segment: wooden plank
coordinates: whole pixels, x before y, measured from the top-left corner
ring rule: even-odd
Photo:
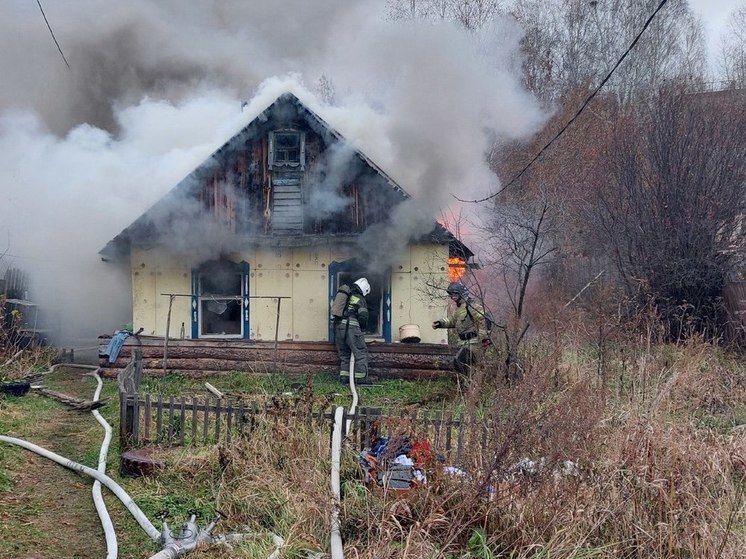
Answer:
[[[316,355],[304,356],[300,354],[286,355],[282,348],[282,342],[278,342],[278,352],[276,358],[273,352],[269,352],[258,358],[241,356],[226,350],[224,356],[206,357],[190,356],[178,358],[169,358],[169,370],[197,371],[201,370],[210,371],[229,372],[239,370],[249,371],[281,368],[291,370],[302,370],[335,369],[338,365],[338,356],[330,354],[321,356]],[[422,372],[442,375],[451,373],[451,357],[439,358],[414,355],[394,355],[379,357],[372,354],[369,361],[369,367],[390,377],[395,375],[412,376]],[[154,371],[162,375],[162,363],[160,357],[143,358],[143,373],[152,376]],[[104,371],[121,370],[125,363],[122,359],[112,364],[106,364],[102,367]]]
[[[226,416],[226,443],[229,444],[231,443],[231,434],[233,411],[233,403],[230,399],[227,403]]]
[[[220,437],[221,403],[220,399],[216,399],[215,414],[215,419],[216,423],[215,430],[215,443],[218,444],[220,439]]]
[[[149,393],[145,395],[145,421],[144,425],[145,429],[145,440],[150,442],[151,438],[151,434],[152,414],[152,408],[151,397]]]
[[[438,414],[434,421],[435,427],[434,433],[433,444],[434,448],[436,449],[440,448],[441,441],[443,428],[443,413],[441,409]]]
[[[196,445],[197,435],[197,404],[196,397],[192,395],[192,404],[191,406],[192,412],[191,442],[193,446]]]
[[[464,415],[462,411],[456,421],[458,431],[457,442],[457,450],[456,455],[457,463],[461,464],[463,459],[464,443],[464,428],[463,419]]]
[[[163,442],[162,419],[163,421],[163,395],[159,393],[156,408],[156,441]]]
[[[201,351],[212,351],[214,355],[219,355],[225,350],[229,350],[254,352],[258,356],[273,348],[273,343],[269,341],[238,339],[233,338],[229,339],[213,338],[189,339],[169,339],[169,357],[180,357],[196,355]],[[422,343],[410,344],[377,342],[368,346],[369,354],[384,354],[445,355],[452,355],[455,349],[443,344]],[[128,359],[133,349],[141,349],[143,357],[162,357],[163,345],[163,337],[129,336],[121,347]],[[336,350],[333,343],[324,341],[304,341],[282,340],[281,345],[282,349],[292,353],[317,353],[334,354]],[[100,337],[102,347],[106,346],[111,337],[107,336]],[[137,345],[139,339],[142,345]]]
[[[203,444],[207,444],[208,440],[209,413],[208,411],[209,405],[209,400],[210,398],[206,396],[204,401],[203,432]]]
[[[135,394],[132,401],[132,419],[133,423],[132,428],[132,436],[133,444],[138,445],[140,441],[139,438],[139,431],[140,415],[139,398]]]
[[[173,440],[174,430],[174,399],[173,395],[169,396],[168,417],[168,442],[170,445]]]
[[[185,397],[182,396],[180,400],[180,444],[183,446],[185,442],[186,422],[185,408],[186,404],[185,401]]]
[[[301,374],[320,370],[337,368],[338,359],[334,345],[327,342],[304,342],[282,341],[275,346],[274,341],[203,339],[169,340],[169,368],[194,378],[238,370],[254,373],[279,371]],[[441,344],[396,344],[376,343],[368,346],[371,373],[382,378],[429,379],[452,374],[452,357],[454,349]],[[104,377],[110,378],[116,376],[118,371],[126,366],[131,352],[137,349],[142,352],[146,375],[162,374],[163,341],[161,337],[130,336],[125,342],[119,357],[113,365],[103,356],[99,357]]]
[[[451,448],[452,442],[453,420],[453,416],[452,412],[448,412],[446,419],[446,433],[445,448],[446,456],[450,457]]]
[[[126,397],[125,393],[120,391],[119,395],[120,397],[120,416],[119,420],[120,428],[120,446],[126,450],[128,446],[127,444],[126,419]]]
[[[244,405],[243,401],[239,402],[237,421],[237,429],[239,436],[243,436],[244,422],[245,424],[244,417]]]

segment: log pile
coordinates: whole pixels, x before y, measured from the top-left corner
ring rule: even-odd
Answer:
[[[164,338],[149,336],[131,336],[126,339],[116,360],[112,364],[105,353],[110,337],[100,336],[99,363],[104,377],[113,377],[129,363],[133,351],[138,348],[142,354],[143,374],[150,376],[161,376],[166,373],[174,373],[197,378],[239,371],[250,373],[269,373],[280,372],[300,374],[327,371],[336,371],[339,361],[334,344],[327,342],[269,342],[244,340],[208,339],[191,340],[169,339],[164,357]],[[371,374],[383,378],[426,379],[453,373],[453,348],[439,344],[413,344],[370,342],[368,346]]]

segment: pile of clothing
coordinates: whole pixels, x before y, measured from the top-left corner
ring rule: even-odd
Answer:
[[[409,437],[394,439],[387,437],[376,437],[370,447],[360,452],[359,464],[366,484],[371,483],[388,489],[405,490],[424,485],[427,481],[426,472],[435,462],[436,457],[428,441],[412,441]]]

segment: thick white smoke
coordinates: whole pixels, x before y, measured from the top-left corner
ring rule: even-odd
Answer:
[[[373,160],[419,202],[418,209],[431,219],[456,202],[452,196],[478,196],[495,187],[495,179],[485,164],[484,155],[494,140],[522,137],[536,129],[543,117],[535,101],[522,90],[515,68],[519,32],[509,20],[498,21],[481,38],[445,23],[438,25],[386,21],[383,0],[291,0],[280,2],[138,0],[116,3],[88,0],[41,4],[70,67],[66,67],[35,2],[6,0],[0,24],[0,169],[0,265],[22,267],[33,278],[33,298],[59,311],[66,329],[76,328],[92,340],[129,320],[130,293],[126,275],[101,261],[97,252],[284,91],[291,91]],[[428,220],[408,216],[393,223],[386,235],[403,239]],[[336,200],[315,200],[320,209]]]

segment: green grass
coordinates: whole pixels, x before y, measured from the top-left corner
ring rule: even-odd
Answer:
[[[0,400],[0,433],[10,436],[18,437],[22,438],[28,435],[33,435],[36,425],[32,422],[28,422],[28,417],[43,417],[51,412],[52,410],[59,409],[60,404],[48,399],[31,395],[21,397],[7,396]]]
[[[229,397],[253,395],[258,396],[301,395],[310,379],[314,398],[321,407],[327,407],[339,405],[350,406],[352,396],[347,386],[341,384],[336,373],[318,373],[309,377],[305,375],[251,375],[236,372],[207,379],[194,379],[168,375],[162,378],[146,378],[142,380],[140,392],[167,396],[213,396],[205,387],[206,381]],[[379,381],[372,385],[357,386],[359,406],[387,408],[398,408],[415,405],[432,409],[440,409],[443,405],[452,401],[455,395],[455,383],[446,377],[433,380],[413,381],[396,379]]]
[[[539,354],[524,382],[512,387],[494,386],[465,395],[465,387],[449,380],[420,381],[386,380],[359,388],[359,407],[376,407],[395,414],[417,410],[452,410],[495,420],[496,441],[510,451],[498,463],[494,446],[482,443],[480,425],[465,435],[467,452],[476,453],[464,470],[487,463],[501,476],[516,456],[541,454],[579,460],[582,473],[559,484],[553,476],[505,483],[505,495],[490,503],[476,498],[484,489],[432,476],[429,491],[405,498],[372,491],[357,477],[357,451],[346,447],[342,457],[343,535],[347,552],[363,559],[378,557],[480,559],[501,557],[519,559],[590,559],[636,555],[664,559],[675,557],[716,556],[732,511],[733,522],[722,557],[740,557],[743,547],[743,469],[732,456],[743,455],[742,440],[733,427],[744,423],[743,365],[705,347],[667,348],[621,367],[602,385],[592,352],[575,354],[577,369],[558,367],[552,355]],[[234,438],[232,444],[160,449],[167,468],[149,479],[119,476],[118,385],[109,378],[101,396],[110,400],[100,411],[115,429],[107,470],[160,529],[160,513],[176,528],[195,510],[202,526],[221,510],[227,513],[216,532],[250,531],[247,539],[232,550],[210,549],[198,552],[200,559],[269,556],[273,549],[270,531],[289,541],[282,557],[305,557],[305,550],[328,550],[329,471],[328,428],[323,431],[276,420],[277,414],[264,414],[246,435]],[[49,543],[53,531],[63,532],[58,543],[70,545],[72,534],[85,534],[92,549],[76,554],[64,549],[58,556],[100,557],[101,537],[93,528],[88,481],[53,465],[44,470],[58,477],[37,488],[41,476],[33,469],[24,470],[27,452],[0,444],[0,513],[10,511],[12,525],[0,521],[0,559],[23,557]],[[294,402],[349,406],[352,397],[333,373],[282,376],[233,373],[205,379],[144,378],[142,392],[172,396],[208,396],[206,380],[230,397],[275,402],[279,411]],[[95,466],[103,431],[94,419],[67,410],[61,404],[34,395],[0,400],[0,432],[46,443],[73,459]],[[105,494],[119,537],[121,559],[151,556],[157,549],[117,499]],[[64,485],[76,525],[61,530],[46,516],[45,498],[56,491]],[[89,399],[96,387],[94,379],[67,374],[45,378],[47,387]],[[25,484],[24,501],[7,498],[18,482]]]

